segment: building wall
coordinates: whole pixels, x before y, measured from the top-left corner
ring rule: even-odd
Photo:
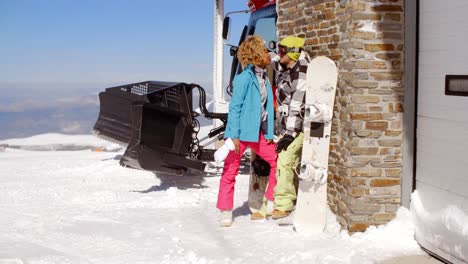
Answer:
[[[278,16],[277,26],[279,39],[289,35],[304,36],[306,40],[305,50],[313,57],[319,55],[328,56],[336,62],[339,70],[339,79],[335,103],[329,163],[328,201],[331,208],[336,214],[341,225],[351,232],[363,231],[370,225],[383,224],[394,218],[401,201],[403,101],[404,89],[403,85],[404,31],[404,0],[279,0],[277,4]]]
[[[418,51],[417,108],[416,117],[417,127],[415,179],[416,191],[411,198],[411,214],[415,228],[415,238],[421,246],[446,259],[448,263],[468,263],[468,238],[466,225],[468,221],[468,174],[466,170],[466,151],[468,147],[468,94],[453,94],[445,89],[457,87],[455,91],[468,91],[468,79],[458,79],[446,78],[451,75],[467,76],[468,72],[468,55],[465,44],[468,39],[468,35],[458,33],[465,32],[468,26],[468,18],[465,14],[468,10],[468,0],[453,0],[444,2],[439,0],[424,0],[418,2]]]

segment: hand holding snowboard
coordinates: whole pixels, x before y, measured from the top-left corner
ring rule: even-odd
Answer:
[[[287,150],[288,146],[294,141],[294,137],[290,135],[286,134],[278,141],[276,148],[276,153],[280,153],[283,150]]]

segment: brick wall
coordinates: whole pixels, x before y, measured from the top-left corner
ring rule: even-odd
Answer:
[[[278,15],[278,35],[279,39],[289,35],[305,36],[306,40],[305,50],[313,57],[320,55],[328,56],[337,63],[339,71],[339,80],[335,103],[329,163],[329,178],[328,187],[329,205],[336,214],[341,225],[352,232],[363,231],[370,225],[384,224],[393,218],[401,200],[403,99],[403,45],[404,39],[403,0],[279,0],[277,5]]]

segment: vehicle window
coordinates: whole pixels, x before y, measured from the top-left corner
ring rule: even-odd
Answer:
[[[267,18],[262,18],[257,20],[257,22],[255,26],[255,34],[262,36],[263,37],[266,43],[265,44],[268,48],[268,43],[271,41],[277,41],[276,34],[276,18],[274,17],[265,17]],[[268,77],[270,81],[273,85],[276,85],[273,68],[271,66],[267,67],[268,73]]]
[[[276,42],[277,41],[276,34],[276,24],[275,17],[268,17],[266,18],[262,18],[257,20],[257,22],[255,26],[255,30],[254,34],[256,34],[262,36],[265,40],[267,45],[272,40]]]

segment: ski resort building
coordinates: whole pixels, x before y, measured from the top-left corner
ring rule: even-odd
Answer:
[[[342,226],[352,232],[363,231],[370,225],[384,224],[393,218],[403,199],[410,199],[402,195],[402,188],[413,188],[403,181],[404,143],[406,136],[414,136],[412,131],[405,136],[404,122],[405,96],[404,62],[405,26],[403,1],[384,1],[386,3],[365,1],[278,1],[278,15],[277,28],[279,39],[289,35],[304,35],[306,39],[306,50],[313,57],[320,55],[327,56],[337,63],[339,70],[339,79],[334,111],[333,130],[329,163],[329,203],[332,209],[337,215]]]
[[[465,14],[468,10],[468,2],[461,0],[438,1],[369,0],[277,0],[277,29],[278,39],[291,35],[301,35],[306,37],[306,50],[312,57],[322,55],[330,57],[338,64],[339,78],[335,104],[329,164],[328,202],[343,227],[351,232],[366,230],[369,226],[383,224],[393,219],[399,205],[409,206],[416,222],[416,237],[419,243],[433,252],[453,262],[468,261],[468,240],[464,220],[468,211],[468,176],[464,169],[465,151],[468,147],[468,62],[468,54],[464,48],[467,38],[468,19]]]

